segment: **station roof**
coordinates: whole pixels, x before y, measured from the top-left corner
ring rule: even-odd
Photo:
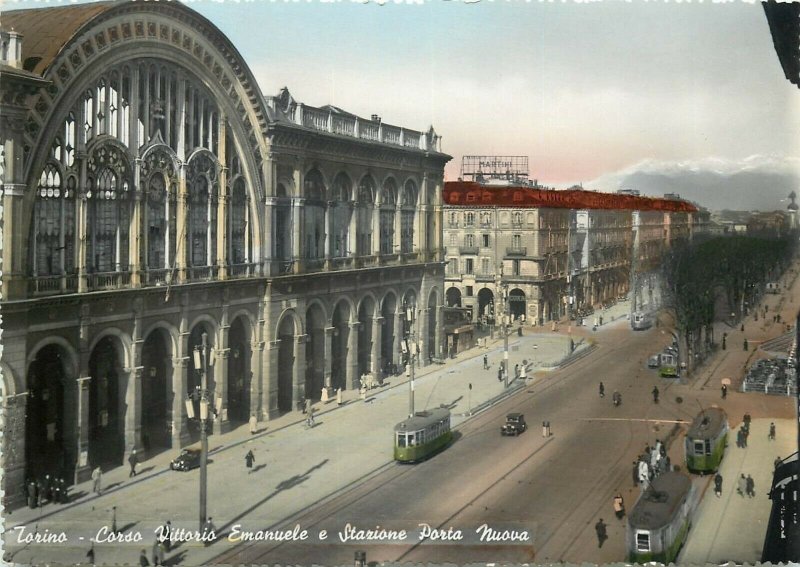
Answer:
[[[83,4],[3,11],[0,24],[5,31],[15,31],[23,36],[23,69],[42,76],[61,50],[85,23],[116,5],[116,0]]]
[[[643,492],[629,516],[629,524],[632,529],[655,530],[665,527],[673,518],[684,499],[691,489],[692,483],[687,475],[677,472],[666,472],[654,479],[647,491]]]

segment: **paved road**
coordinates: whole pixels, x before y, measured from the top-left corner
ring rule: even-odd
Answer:
[[[393,465],[366,484],[322,506],[291,519],[286,525],[296,522],[316,533],[325,529],[334,542],[252,545],[217,558],[220,563],[277,563],[288,562],[337,564],[352,560],[355,549],[367,549],[369,561],[430,561],[434,562],[501,561],[610,561],[623,559],[623,522],[614,519],[611,504],[615,491],[624,490],[627,501],[632,502],[631,463],[647,444],[668,436],[675,420],[691,420],[696,410],[664,397],[662,404],[654,405],[649,394],[655,384],[669,393],[671,386],[644,367],[645,355],[630,357],[630,352],[645,352],[654,342],[665,341],[659,332],[631,333],[622,321],[598,334],[599,351],[562,371],[555,372],[467,423],[459,430],[460,436],[450,448],[429,461],[413,466]],[[349,523],[365,529],[377,527],[412,532],[410,541],[397,541],[389,545],[341,544],[337,534]],[[475,529],[484,524],[499,530],[527,531],[532,541],[517,545],[485,545],[475,540]],[[415,546],[421,522],[442,530],[461,530],[464,539],[457,545],[427,543]],[[519,438],[500,438],[499,427],[506,412],[523,411],[533,427]],[[608,520],[610,541],[599,551],[593,527],[599,516]],[[614,408],[609,395],[601,400],[596,389],[601,377],[609,393],[618,388],[624,397],[622,407]],[[551,422],[553,437],[542,438],[539,425],[544,418]]]

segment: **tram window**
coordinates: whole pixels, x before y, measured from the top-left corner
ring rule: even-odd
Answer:
[[[636,539],[637,537],[637,551],[644,552],[650,552],[650,539],[649,532],[637,532]]]
[[[700,455],[704,454],[705,450],[705,445],[703,440],[696,440],[694,443],[694,454],[699,455]]]
[[[705,454],[710,455],[712,451],[711,450],[711,440],[705,440]]]
[[[410,433],[409,435],[408,433],[407,440],[408,446],[413,446],[416,444],[415,441],[415,435],[414,433]]]
[[[402,447],[401,448],[406,446],[406,435],[403,433],[398,433],[397,436],[397,443],[398,447]]]

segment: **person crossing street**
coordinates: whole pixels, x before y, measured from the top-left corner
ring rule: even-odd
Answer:
[[[653,401],[656,404],[660,403],[659,402],[659,397],[660,393],[658,387],[656,386],[652,389]]]
[[[254,461],[254,457],[253,452],[252,450],[249,450],[245,457],[245,460],[246,466],[248,470],[248,474],[252,473],[252,469]]]

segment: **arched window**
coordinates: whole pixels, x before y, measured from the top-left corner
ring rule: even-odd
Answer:
[[[60,170],[55,164],[48,163],[43,170],[38,185],[35,204],[35,218],[32,232],[34,257],[33,274],[37,276],[59,276],[74,271],[74,233],[75,229],[74,216],[74,177],[69,180],[72,187],[65,187]]]
[[[187,179],[189,187],[188,211],[189,227],[187,234],[189,239],[188,246],[188,265],[194,267],[213,267],[216,263],[216,250],[217,208],[216,197],[217,167],[209,154],[204,151],[195,155],[190,161]],[[195,273],[198,277],[202,275],[209,275],[208,271]]]
[[[231,197],[230,216],[230,239],[229,262],[233,265],[250,263],[249,209],[245,183],[244,178],[240,177],[234,181]]]
[[[412,180],[408,180],[404,186],[401,204],[401,253],[409,253],[413,251],[414,229],[415,218],[417,202],[417,191],[416,186]]]
[[[88,203],[87,250],[87,267],[89,272],[101,273],[124,272],[129,271],[129,235],[131,206],[129,174],[130,170],[124,151],[113,145],[104,145],[93,150],[88,165],[89,174],[87,195]],[[104,288],[107,284],[103,280],[96,280],[97,286]]]
[[[380,254],[392,254],[394,250],[395,226],[395,221],[397,201],[397,189],[395,181],[390,177],[385,182],[381,192],[380,203],[380,216],[379,220],[380,234]]]
[[[325,213],[326,209],[325,194],[325,185],[321,174],[317,169],[313,169],[306,174],[304,182],[304,194],[306,201],[303,208],[304,220],[304,256],[308,259],[319,259],[324,258],[325,230]]]
[[[352,183],[350,179],[346,174],[342,172],[335,177],[332,187],[331,194],[331,198],[334,208],[332,214],[331,257],[344,257],[348,255],[350,251],[349,240],[349,234],[352,215],[352,210],[350,206],[351,199]]]
[[[372,241],[375,187],[375,183],[373,179],[370,175],[366,175],[361,181],[358,188],[358,199],[356,205],[357,210],[356,229],[356,255],[361,256],[372,255]]]

